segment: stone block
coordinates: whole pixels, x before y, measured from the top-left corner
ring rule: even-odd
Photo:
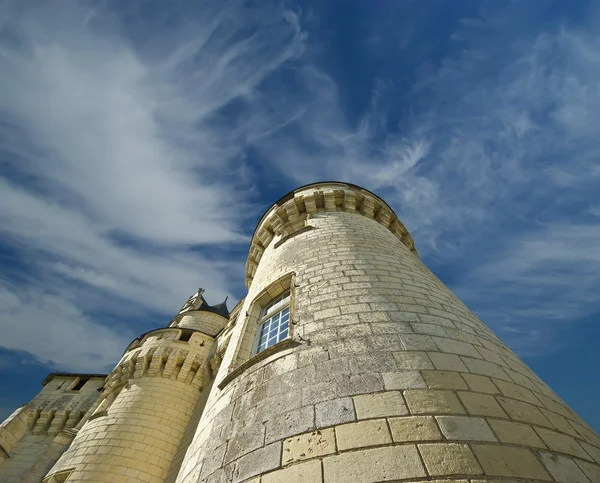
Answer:
[[[327,457],[323,459],[324,473],[324,483],[353,482],[365,481],[365,475],[369,475],[369,481],[392,481],[413,478],[421,478],[427,476],[416,449],[415,445],[403,445],[369,449],[361,451],[354,451]]]
[[[289,437],[293,435],[309,431],[315,428],[314,407],[308,406],[283,414],[276,418],[271,418],[266,427],[266,432],[265,443],[269,443],[275,440]]]
[[[540,401],[535,396],[531,390],[522,387],[515,384],[500,380],[497,380],[495,383],[498,388],[504,396],[515,399],[527,402],[531,404],[541,405]]]
[[[392,437],[395,442],[435,441],[443,439],[441,433],[433,417],[429,416],[405,416],[407,417],[390,418],[389,422],[392,434]]]
[[[458,395],[460,399],[466,408],[468,413],[474,415],[499,417],[506,418],[506,414],[493,396],[485,394],[466,392],[459,392]]]
[[[315,321],[319,320],[333,317],[341,315],[340,309],[336,307],[332,308],[331,308],[314,312],[314,319]]]
[[[407,390],[404,394],[411,413],[412,414],[464,414],[465,412],[456,395],[450,391],[444,390]]]
[[[437,416],[436,419],[443,434],[449,440],[476,441],[496,442],[497,440],[485,419],[471,416]]]
[[[284,469],[265,474],[262,477],[261,483],[279,483],[283,482],[288,483],[295,483],[318,482],[322,481],[322,470],[320,460],[316,460],[294,465]]]
[[[428,388],[421,374],[417,371],[399,371],[397,372],[387,372],[382,374],[385,390],[394,390],[417,389]]]
[[[468,372],[467,368],[458,355],[453,354],[449,354],[437,352],[429,352],[428,355],[437,370],[453,371],[464,372]]]
[[[553,412],[543,408],[540,408],[540,410],[543,414],[551,423],[555,428],[564,433],[571,435],[571,436],[579,438],[580,436],[573,426],[569,422],[566,418]]]
[[[596,463],[600,464],[600,448],[596,446],[590,445],[590,444],[586,442],[580,441],[580,444],[592,458]]]
[[[465,444],[445,443],[431,443],[429,444],[419,444],[418,448],[430,476],[449,476],[457,474],[464,475],[478,475],[483,474],[482,470],[469,446]]]
[[[451,353],[455,354],[468,356],[473,357],[482,357],[477,351],[471,344],[464,342],[448,338],[438,337],[431,337],[439,349],[440,352],[447,353]]]
[[[510,381],[510,378],[502,368],[502,367],[498,365],[484,360],[467,357],[461,357],[462,360],[468,368],[469,372],[482,375],[493,377],[498,379]]]
[[[283,447],[282,464],[286,465],[290,463],[304,460],[335,453],[336,449],[334,430],[330,428],[328,429],[316,430],[312,432],[303,434],[284,440]]]
[[[487,476],[495,476],[526,478],[548,480],[549,476],[532,452],[524,448],[495,445],[473,444],[472,448],[483,468]]]
[[[451,371],[431,371],[424,370],[421,373],[428,387],[435,389],[446,389],[467,390],[468,386],[462,377],[460,373]]]
[[[406,335],[402,334],[400,337],[403,349],[406,351],[436,351],[437,347],[433,341],[430,336],[424,335]]]
[[[387,391],[379,393],[360,395],[353,398],[358,419],[364,419],[391,416],[395,416],[409,414],[400,391]]]
[[[239,432],[232,437],[228,443],[224,461],[226,463],[238,458],[243,455],[263,446],[265,437],[264,432],[264,426],[260,427],[250,426]],[[223,455],[221,454],[220,458],[223,459]]]
[[[592,459],[577,442],[575,439],[570,436],[544,428],[535,428],[535,430],[550,450],[568,454],[579,457],[583,459]]]
[[[577,460],[576,463],[582,470],[592,483],[600,482],[600,465],[590,463],[579,460]]]
[[[540,455],[540,460],[555,480],[562,483],[590,483],[590,481],[585,475],[581,468],[571,459],[567,457],[551,453],[541,452]]]
[[[254,451],[240,458],[235,464],[235,469],[232,476],[232,483],[238,483],[260,474],[274,469],[280,466],[281,450],[282,445],[280,441]]]
[[[463,377],[471,390],[475,392],[493,394],[499,393],[498,389],[489,377],[473,374],[469,374],[465,373]]]
[[[501,442],[533,447],[540,448],[547,448],[541,439],[531,426],[523,423],[519,423],[506,420],[489,419],[488,422]]]
[[[434,368],[429,358],[425,352],[413,351],[408,351],[406,352],[394,352],[393,355],[398,364],[397,364],[400,369],[410,370],[421,369],[432,369]]]
[[[325,427],[355,421],[356,419],[352,398],[347,397],[337,399],[320,403],[315,406],[316,420],[317,427]]]
[[[437,336],[444,337],[447,335],[444,328],[438,325],[418,322],[411,323],[411,326],[415,333],[420,334]]]
[[[391,436],[385,419],[380,419],[376,420],[368,420],[336,426],[335,431],[338,449],[342,451],[350,449],[357,448],[389,444],[392,442]]]
[[[510,417],[512,419],[547,427],[553,427],[546,417],[541,412],[538,408],[528,403],[507,398],[501,397],[497,397],[499,402]]]

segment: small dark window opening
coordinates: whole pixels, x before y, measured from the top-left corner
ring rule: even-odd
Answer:
[[[186,329],[182,330],[181,334],[179,338],[180,341],[184,341],[185,342],[189,341],[193,333],[193,331],[191,330],[184,330]]]
[[[79,391],[89,380],[89,378],[81,377],[83,378],[79,378],[79,380],[77,383],[71,390],[75,391]]]

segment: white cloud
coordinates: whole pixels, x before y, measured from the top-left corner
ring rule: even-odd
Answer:
[[[314,69],[303,70],[304,108],[293,128],[260,144],[269,159],[288,158],[284,174],[300,184],[324,178],[347,180],[377,191],[396,210],[415,238],[417,248],[426,261],[453,269],[452,286],[496,330],[506,333],[508,342],[526,355],[554,349],[567,321],[573,322],[600,309],[592,294],[598,280],[594,238],[599,233],[597,218],[579,219],[581,212],[594,213],[600,201],[597,188],[600,178],[600,125],[594,121],[600,108],[600,37],[592,24],[582,31],[549,25],[542,30],[514,33],[512,20],[519,6],[511,6],[503,15],[489,10],[478,19],[466,19],[452,35],[457,47],[433,70],[429,64],[407,95],[392,82],[375,82],[371,104],[357,120],[348,119],[334,78]],[[549,226],[539,235],[538,219]],[[478,265],[493,267],[483,275]],[[559,263],[563,269],[559,276],[553,270]],[[398,126],[389,127],[392,114]],[[569,234],[561,237],[560,226]],[[567,253],[566,246],[577,247]]]
[[[0,292],[0,319],[2,323],[2,348],[32,353],[41,363],[50,363],[59,370],[89,372],[110,370],[110,366],[118,360],[127,344],[134,338],[132,331],[127,329],[115,330],[96,323],[79,310],[76,306],[58,297],[36,290],[28,290],[16,292],[2,284]]]
[[[598,43],[597,33],[565,28],[511,36],[510,17],[497,19],[490,13],[462,22],[452,36],[457,47],[446,57],[415,71],[423,74],[410,89],[392,79],[374,81],[371,102],[357,118],[350,115],[340,93],[341,82],[318,66],[298,16],[270,2],[256,9],[235,3],[208,3],[178,24],[139,16],[130,5],[128,32],[113,14],[100,8],[3,7],[0,37],[0,138],[4,150],[0,155],[0,233],[26,257],[33,273],[23,281],[4,280],[5,293],[27,302],[40,290],[44,300],[18,316],[31,333],[44,329],[36,312],[48,308],[69,322],[56,324],[58,337],[48,349],[26,346],[26,333],[3,344],[15,350],[29,350],[40,359],[66,367],[63,353],[69,353],[71,325],[78,318],[101,340],[121,344],[122,322],[104,329],[95,313],[110,307],[114,314],[172,313],[197,286],[204,285],[211,300],[218,301],[243,281],[243,258],[234,253],[262,209],[251,204],[262,192],[251,163],[256,163],[266,185],[303,183],[340,178],[374,190],[393,206],[413,235],[424,259],[454,267],[453,287],[468,303],[487,300],[479,314],[495,328],[528,340],[528,352],[554,329],[540,332],[538,322],[563,306],[559,322],[597,310],[587,287],[595,287],[592,239],[598,226],[594,214],[600,202],[593,194],[599,178],[600,129],[594,121],[600,104]],[[558,278],[548,269],[564,259],[559,227],[571,227],[568,243],[578,247],[579,258]],[[399,37],[401,55],[408,55],[420,32],[415,25],[408,38]],[[87,363],[84,349],[71,361],[72,370]],[[586,196],[585,212],[592,218],[572,220]],[[11,327],[12,318],[0,314],[0,327]],[[526,293],[530,304],[515,302],[514,294]],[[484,278],[490,299],[480,293]],[[535,219],[541,219],[546,227],[539,233]],[[132,317],[131,333],[141,329]],[[526,322],[515,326],[513,315]]]
[[[246,110],[237,126],[229,117],[239,117],[223,109],[236,103],[247,104],[271,73],[302,53],[304,38],[295,15],[273,5],[261,11],[231,2],[226,9],[204,3],[204,12],[171,27],[163,21],[140,26],[138,12],[130,12],[130,33],[118,19],[119,13],[81,4],[59,9],[41,4],[24,6],[16,2],[1,6],[0,43],[0,169],[0,234],[26,261],[31,274],[18,279],[3,277],[0,293],[7,305],[0,312],[1,347],[29,352],[50,365],[69,370],[97,370],[116,360],[133,335],[151,328],[144,325],[150,315],[165,314],[164,324],[200,284],[206,288],[209,301],[218,302],[243,282],[243,258],[229,256],[225,247],[248,243],[243,226],[262,209],[252,204],[254,180],[243,159],[248,140],[260,137],[282,119],[276,112],[272,121],[267,113]],[[104,326],[106,314],[114,316],[113,327]],[[143,27],[143,40],[135,36],[136,27]],[[124,326],[123,315],[131,315],[131,322]]]

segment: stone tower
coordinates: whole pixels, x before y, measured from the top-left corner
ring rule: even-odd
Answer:
[[[525,365],[419,261],[411,236],[383,199],[353,184],[326,182],[301,187],[278,201],[267,211],[255,229],[246,266],[247,295],[229,314],[225,305],[208,306],[199,289],[167,327],[146,333],[130,344],[118,365],[108,377],[98,399],[55,437],[61,439],[44,461],[52,467],[43,482],[66,482],[288,483],[307,482],[342,483],[447,481],[458,483],[600,483],[600,438]],[[25,433],[35,425],[19,415],[0,426],[0,446],[8,426]],[[0,458],[0,482],[6,473]]]
[[[228,323],[228,312],[225,303],[211,307],[202,298],[203,289],[199,289],[188,301],[167,327],[151,331],[134,340],[127,348],[120,362],[107,378],[103,390],[86,422],[79,430],[74,440],[50,471],[45,482],[156,482],[175,481],[184,453],[195,426],[194,415],[201,413],[210,389],[208,359],[215,347],[215,337]]]
[[[409,233],[385,201],[357,186],[341,183],[319,183],[298,188],[268,209],[254,232],[246,268],[247,297],[243,301],[206,406],[177,478],[178,483],[248,481],[253,483],[423,481],[487,482],[544,481],[600,483],[600,438],[526,366],[419,260]]]

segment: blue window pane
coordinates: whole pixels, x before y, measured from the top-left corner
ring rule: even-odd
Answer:
[[[287,327],[286,329],[281,332],[280,336],[280,340],[282,340],[286,338],[288,333]]]

